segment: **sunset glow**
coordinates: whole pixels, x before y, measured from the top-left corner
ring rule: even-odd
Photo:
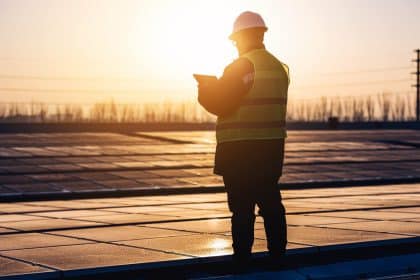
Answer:
[[[112,99],[121,102],[127,102],[195,100],[196,88],[192,73],[206,73],[221,76],[224,67],[238,56],[228,37],[235,17],[242,11],[251,10],[261,13],[269,27],[266,37],[266,47],[290,66],[292,77],[290,92],[292,98],[309,98],[325,95],[336,96],[372,94],[385,91],[406,93],[411,91],[410,61],[412,57],[412,50],[420,44],[420,36],[414,36],[418,18],[414,11],[418,10],[418,1],[412,0],[398,1],[343,1],[311,1],[307,0],[293,1],[194,1],[190,0],[174,1],[161,0],[153,1],[51,1],[19,0],[0,2],[0,47],[1,55],[0,102],[16,101],[69,102],[89,103]],[[372,69],[391,69],[384,71],[369,71]]]

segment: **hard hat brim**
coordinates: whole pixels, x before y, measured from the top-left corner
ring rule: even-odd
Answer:
[[[228,38],[233,41],[235,40],[235,37],[244,31],[252,29],[260,29],[264,31],[265,32],[269,29],[266,27],[260,26],[262,27],[253,27],[242,29],[238,31],[231,33]]]

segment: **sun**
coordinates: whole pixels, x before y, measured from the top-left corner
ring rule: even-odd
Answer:
[[[134,33],[130,35],[135,44],[130,45],[131,50],[127,55],[132,57],[137,68],[136,72],[144,79],[142,86],[148,89],[147,93],[142,93],[142,98],[147,95],[166,100],[190,100],[196,98],[197,88],[196,82],[193,78],[193,74],[202,74],[222,76],[224,68],[231,63],[238,57],[237,49],[228,38],[232,30],[234,20],[244,8],[236,1],[202,1],[185,0],[181,1],[152,1],[147,11],[142,11],[142,17],[138,18],[137,26]]]
[[[236,57],[236,50],[228,38],[231,29],[234,16],[232,12],[222,10],[217,6],[208,5],[204,8],[200,5],[200,1],[191,1],[183,2],[183,5],[177,5],[175,1],[170,1],[160,12],[159,18],[151,28],[151,36],[157,56],[152,58],[161,67],[165,67],[165,72],[169,73],[175,77],[179,77],[185,73],[206,73],[216,75],[221,75],[222,69]]]

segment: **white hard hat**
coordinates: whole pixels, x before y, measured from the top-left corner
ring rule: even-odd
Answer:
[[[268,29],[262,17],[257,13],[247,11],[242,13],[236,18],[236,19],[234,23],[233,30],[229,38],[233,39],[234,34],[235,34],[240,31],[251,28],[264,28],[266,32],[267,28]]]

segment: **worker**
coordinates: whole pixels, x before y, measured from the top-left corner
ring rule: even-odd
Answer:
[[[254,237],[255,205],[258,205],[259,212],[263,218],[269,255],[275,261],[284,255],[287,242],[287,231],[285,209],[282,203],[278,182],[282,173],[286,132],[285,123],[287,96],[289,81],[288,67],[266,50],[263,42],[265,33],[268,29],[263,19],[259,14],[247,11],[239,15],[234,24],[232,33],[229,37],[237,48],[239,57],[226,67],[222,77],[211,82],[198,84],[198,101],[207,111],[217,116],[216,133],[217,145],[216,149],[214,173],[223,176],[229,208],[232,213],[231,221],[233,256],[233,261],[242,265],[250,262]]]

